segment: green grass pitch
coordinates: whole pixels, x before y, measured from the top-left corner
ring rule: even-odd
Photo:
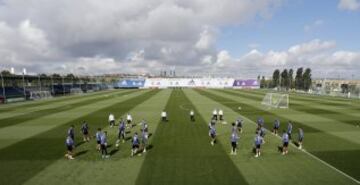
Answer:
[[[11,104],[0,106],[0,185],[40,185],[85,184],[90,185],[103,184],[110,185],[114,184],[193,185],[204,184],[208,185],[231,184],[257,185],[284,184],[319,185],[360,184],[360,126],[360,101],[340,98],[290,94],[289,109],[270,109],[260,104],[266,92],[261,90],[203,89],[180,89],[148,90],[114,90],[83,95],[56,98],[49,100]],[[131,148],[130,139],[115,148],[118,128],[110,128],[107,122],[109,113],[113,113],[117,120],[129,113],[133,116],[134,122],[138,123],[145,118],[149,125],[151,135],[147,152],[130,158]],[[271,130],[275,119],[281,120],[281,130],[286,128],[287,121],[291,120],[294,126],[293,137],[296,141],[298,128],[303,128],[305,135],[303,146],[305,150],[300,150],[292,143],[289,148],[289,154],[285,156],[281,155],[277,148],[281,145],[281,139],[268,131],[265,137],[266,142],[262,147],[262,155],[256,159],[252,151],[257,117],[264,117],[266,129]],[[96,144],[94,139],[89,142],[82,142],[80,131],[81,122],[85,120],[89,123],[91,133],[93,136],[96,128],[102,128],[108,132],[109,151],[111,155],[109,159],[102,159],[100,154],[96,150]],[[231,123],[239,116],[244,120],[244,131],[240,135],[237,155],[230,155],[230,141]],[[207,126],[214,108],[223,109],[225,116],[225,123],[216,123],[217,135],[217,143],[211,147]],[[64,158],[66,148],[64,143],[68,126],[75,124],[76,143],[75,160],[68,160]],[[165,123],[160,121],[161,110],[167,110],[169,121]],[[140,133],[139,126],[128,130],[127,138],[136,132]],[[189,110],[194,110],[196,121],[192,123],[189,118]]]

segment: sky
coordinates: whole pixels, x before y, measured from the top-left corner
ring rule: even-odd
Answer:
[[[321,78],[360,78],[360,0],[212,0],[109,0],[105,1],[93,0],[61,0],[57,1],[39,0],[0,0],[0,70],[9,70],[12,66],[18,74],[25,68],[28,73],[56,73],[65,74],[70,73],[92,75],[115,73],[159,74],[161,70],[175,69],[177,74],[188,75],[202,75],[233,76],[244,78],[254,78],[260,75],[271,76],[274,69],[309,67],[313,70],[313,76]]]

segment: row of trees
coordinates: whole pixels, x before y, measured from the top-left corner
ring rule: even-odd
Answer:
[[[23,80],[23,75],[11,74],[8,70],[1,71],[1,75],[3,79],[2,79],[4,83],[4,86],[23,86],[24,81],[27,87],[29,83],[32,86],[49,86],[55,84],[63,84],[61,83],[70,84],[68,83],[75,84],[93,83],[100,82],[104,83],[106,82],[105,78],[94,78],[86,76],[77,76],[71,73],[62,76],[62,75],[56,73],[48,75],[47,74],[29,75],[25,75]]]
[[[287,90],[292,89],[300,90],[304,90],[306,91],[310,89],[312,84],[311,69],[306,67],[305,72],[302,67],[296,70],[295,77],[294,76],[294,70],[292,69],[285,69],[281,71],[277,68],[273,73],[272,79],[268,80],[267,81],[263,75],[261,79],[261,81],[259,75],[257,79],[260,80],[260,85],[261,88],[275,88],[275,87]]]

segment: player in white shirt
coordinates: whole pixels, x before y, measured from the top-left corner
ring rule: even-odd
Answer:
[[[128,113],[126,118],[127,122],[127,128],[131,128],[132,126],[132,117],[130,113]]]
[[[218,114],[217,109],[214,109],[213,112],[213,119],[217,121],[218,117]]]
[[[219,115],[219,120],[222,121],[223,121],[223,115],[224,117],[223,110],[221,109],[218,111]]]
[[[193,110],[191,110],[190,113],[190,119],[193,123],[195,120],[195,114]]]
[[[111,112],[109,115],[109,119],[108,120],[111,128],[112,127],[115,125],[115,117]]]
[[[167,122],[167,113],[164,111],[166,110],[162,111],[161,116],[163,122]]]

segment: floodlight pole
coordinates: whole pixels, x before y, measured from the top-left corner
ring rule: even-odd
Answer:
[[[39,73],[38,79],[39,83],[40,91],[42,90],[41,83],[41,77]]]
[[[62,76],[62,81],[63,91],[63,95],[65,95],[65,91],[64,80],[64,76]]]
[[[25,82],[25,74],[23,71],[22,75],[23,73],[23,93],[26,101],[26,95]]]
[[[54,90],[53,77],[52,75],[50,76],[52,88],[52,93],[55,94]]]
[[[6,101],[6,94],[5,90],[4,81],[3,77],[2,72],[0,72],[2,84],[2,92],[4,100],[4,104]]]

